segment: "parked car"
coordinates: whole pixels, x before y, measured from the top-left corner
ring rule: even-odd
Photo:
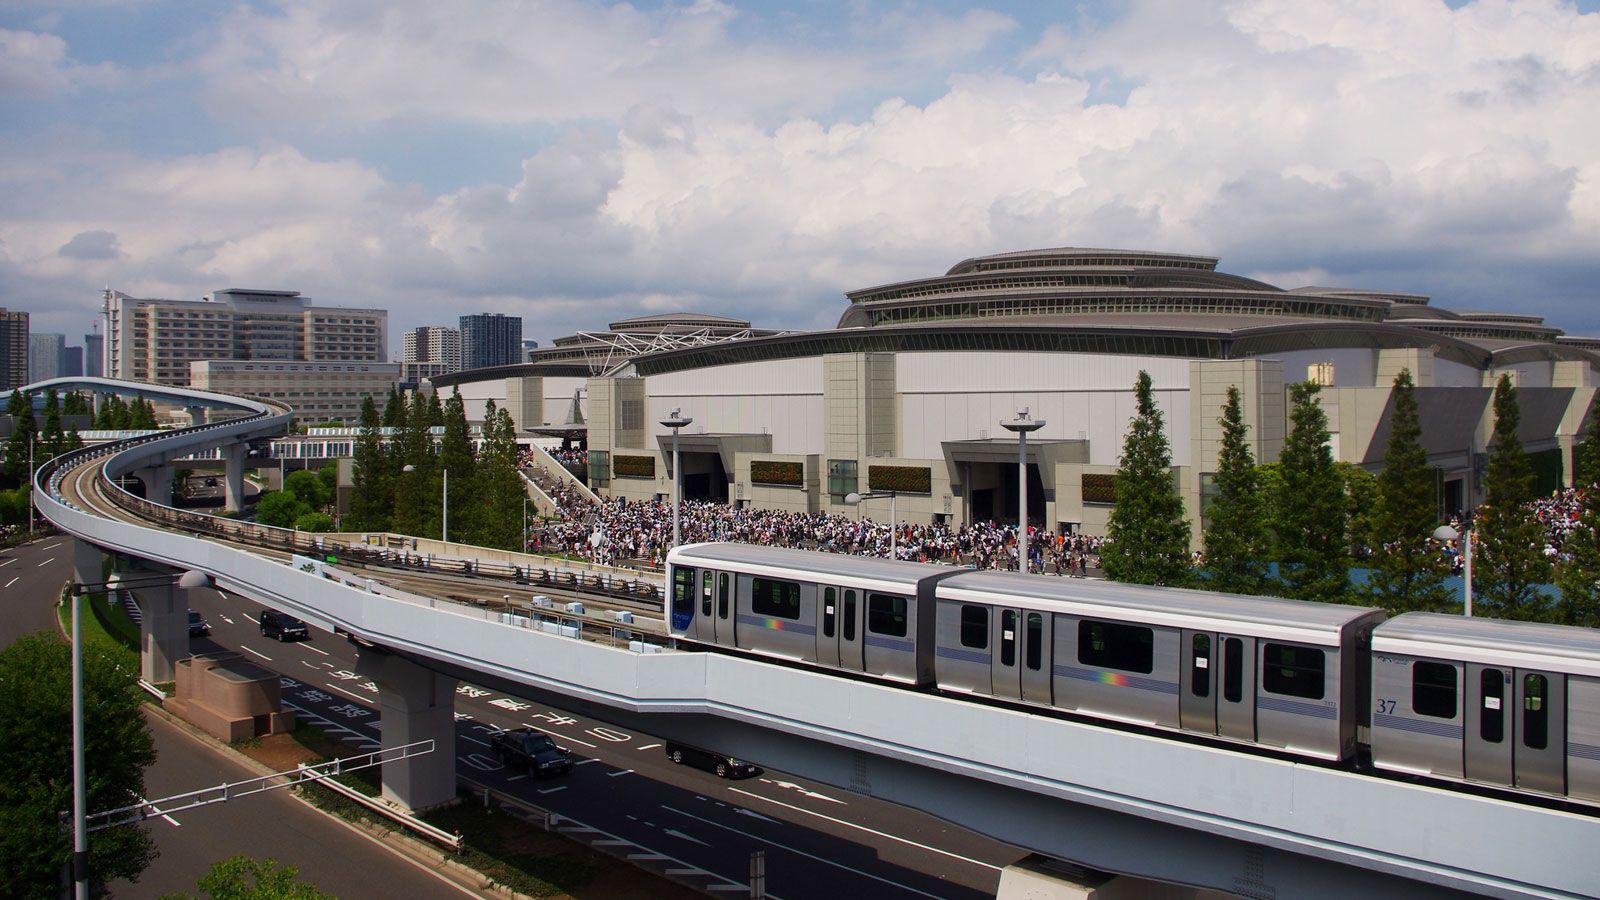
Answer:
[[[309,640],[310,636],[306,623],[285,613],[272,610],[262,610],[259,619],[261,636],[274,638],[281,642],[299,640]]]
[[[208,636],[212,630],[209,624],[200,613],[191,609],[188,612],[188,628],[190,637],[201,637]]]
[[[555,744],[549,735],[531,728],[499,732],[490,737],[490,749],[502,763],[510,767],[524,770],[530,774],[544,776],[565,775],[573,766],[570,751]]]
[[[731,779],[752,777],[761,773],[762,769],[752,764],[724,754],[671,742],[665,744],[665,753],[671,761],[677,764],[689,765],[715,774],[719,777]]]

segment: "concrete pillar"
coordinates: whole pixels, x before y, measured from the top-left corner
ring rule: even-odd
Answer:
[[[191,406],[185,408],[190,418],[192,426],[197,426],[207,424],[207,408],[203,406]]]
[[[187,591],[174,585],[158,587],[134,588],[133,592],[142,614],[141,626],[141,678],[149,684],[158,684],[175,681],[175,662],[190,656],[187,611]],[[153,577],[155,573],[135,571],[121,574],[128,581]]]
[[[244,500],[244,486],[243,479],[245,458],[248,452],[248,445],[241,443],[228,445],[222,449],[225,464],[224,483],[225,487],[224,510],[228,512],[237,512],[243,508]]]
[[[172,491],[173,471],[170,466],[162,465],[139,469],[132,473],[144,483],[146,500],[169,507],[172,503]]]
[[[356,671],[378,684],[382,727],[381,745],[384,750],[428,739],[435,741],[432,753],[384,763],[382,770],[382,797],[416,812],[453,801],[456,794],[454,699],[457,680],[434,672],[408,660],[373,647],[359,649]]]
[[[99,547],[81,539],[74,539],[73,544],[73,579],[80,584],[96,584],[103,581],[103,557]]]

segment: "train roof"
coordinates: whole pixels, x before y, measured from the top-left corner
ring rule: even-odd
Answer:
[[[1351,624],[1383,615],[1381,610],[1373,608],[1084,579],[1071,579],[1006,572],[967,572],[939,582],[935,595],[944,599],[991,603],[1001,601],[1020,608],[1104,617],[1121,616],[1149,624],[1322,644],[1337,644],[1341,630]]]
[[[730,542],[711,542],[681,546],[669,553],[669,559],[676,564],[715,566],[719,564],[733,566],[747,572],[761,570],[776,576],[828,576],[865,585],[875,585],[881,589],[910,591],[923,579],[956,571],[953,567],[923,563]]]
[[[1600,676],[1600,630],[1569,626],[1429,613],[1406,613],[1384,623],[1373,633],[1373,651],[1532,669],[1552,670],[1581,675]]]

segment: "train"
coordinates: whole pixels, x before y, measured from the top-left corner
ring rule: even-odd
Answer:
[[[743,653],[912,688],[1066,714],[1359,769],[1486,787],[1494,791],[1600,807],[1600,630],[1423,613],[1388,616],[1382,609],[964,568],[737,543],[686,544],[668,552],[664,616],[677,643]]]

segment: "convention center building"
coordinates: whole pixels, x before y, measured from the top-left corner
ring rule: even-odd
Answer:
[[[558,340],[516,365],[454,373],[434,379],[434,390],[460,390],[475,420],[490,400],[508,407],[522,432],[586,440],[590,483],[602,495],[646,499],[672,496],[672,414],[693,421],[679,430],[684,497],[747,506],[889,518],[890,492],[902,522],[1012,520],[1018,514],[1018,437],[1001,424],[1022,414],[1045,423],[1026,442],[1027,508],[1033,523],[1058,531],[1104,533],[1139,371],[1149,372],[1163,414],[1178,480],[1196,528],[1217,464],[1220,413],[1230,385],[1238,387],[1257,460],[1274,461],[1287,434],[1287,386],[1307,379],[1319,383],[1337,460],[1380,469],[1390,423],[1392,383],[1402,368],[1411,372],[1442,511],[1455,511],[1478,503],[1492,418],[1492,386],[1505,373],[1519,387],[1522,438],[1548,491],[1571,479],[1573,443],[1582,433],[1600,377],[1600,339],[1569,336],[1534,315],[1445,309],[1413,294],[1325,287],[1284,288],[1218,271],[1216,258],[1145,251],[1063,248],[1005,253],[963,260],[941,275],[852,291],[835,329],[781,333],[724,317],[689,314],[644,317]],[[852,507],[844,502],[851,493],[876,495]]]

